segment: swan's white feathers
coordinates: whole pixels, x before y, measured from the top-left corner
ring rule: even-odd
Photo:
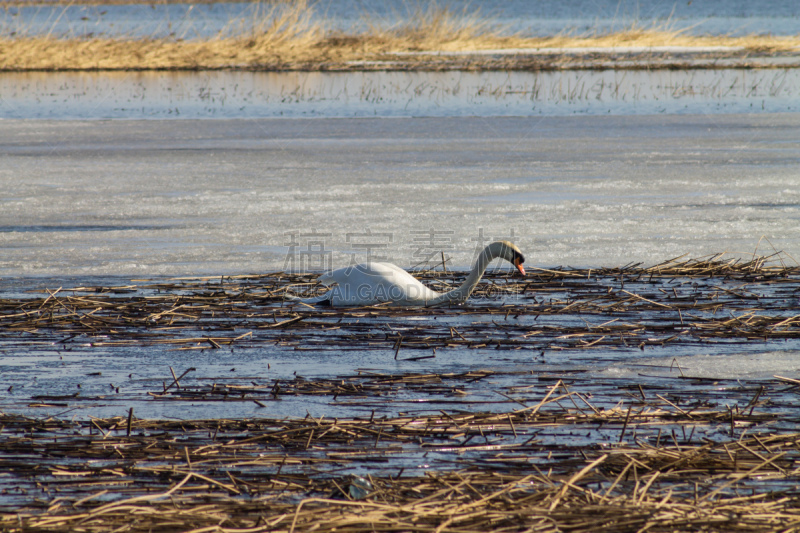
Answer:
[[[461,303],[467,299],[481,278],[489,263],[496,258],[501,258],[512,263],[523,276],[526,275],[522,266],[524,258],[520,250],[510,242],[501,241],[492,243],[483,250],[470,274],[461,286],[445,293],[439,293],[428,288],[403,269],[391,263],[369,262],[346,267],[321,275],[317,280],[322,284],[331,288],[324,295],[301,301],[308,304],[327,302],[334,306],[348,306],[371,305],[389,302],[393,305],[404,306],[434,306]]]
[[[403,269],[391,263],[368,262],[343,268],[322,275],[319,279],[320,283],[331,287],[329,297],[331,305],[336,306],[369,305],[390,301],[395,305],[423,306],[440,295],[429,289]]]

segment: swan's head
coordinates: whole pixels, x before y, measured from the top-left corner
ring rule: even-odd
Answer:
[[[525,276],[525,271],[522,265],[524,262],[524,256],[517,246],[510,242],[506,241],[498,241],[492,245],[500,245],[500,252],[499,256],[513,264],[517,269],[521,275]]]

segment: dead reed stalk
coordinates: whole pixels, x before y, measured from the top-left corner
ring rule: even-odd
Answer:
[[[581,411],[563,407],[562,396],[580,394],[558,382],[549,389],[536,409],[520,408],[502,413],[461,410],[428,415],[339,419],[143,420],[129,416],[85,422],[0,415],[4,475],[0,497],[0,526],[6,531],[107,531],[118,527],[131,531],[198,530],[230,531],[375,530],[388,531],[472,531],[529,529],[591,531],[606,527],[622,531],[692,529],[752,531],[783,531],[800,525],[800,497],[794,488],[800,457],[800,435],[794,425],[772,425],[734,439],[694,439],[685,430],[699,424],[726,425],[727,409],[696,409],[691,413],[644,403],[635,414],[623,409]],[[567,440],[549,445],[541,436],[544,430],[570,434],[636,424],[641,436],[636,441],[587,446]],[[778,417],[752,411],[740,414],[741,421],[760,424]],[[431,453],[438,457],[423,472],[411,466]],[[672,439],[646,433],[647,428],[672,428]],[[764,392],[767,406],[777,388]],[[485,442],[471,442],[478,433]]]
[[[378,62],[378,68],[445,68],[445,64],[424,56],[397,55],[429,51],[444,52],[501,49],[562,49],[638,47],[646,57],[651,47],[672,46],[696,48],[727,47],[734,56],[742,60],[755,54],[768,54],[795,50],[800,44],[800,37],[752,36],[737,37],[717,36],[689,36],[682,32],[656,27],[634,27],[628,30],[605,35],[579,36],[561,35],[542,38],[531,38],[508,32],[478,12],[459,12],[433,4],[413,10],[400,23],[390,24],[367,21],[368,31],[331,32],[313,18],[313,7],[303,0],[266,6],[257,3],[252,20],[232,21],[224,34],[212,38],[189,40],[164,38],[66,37],[27,35],[0,38],[0,70],[13,71],[38,70],[133,70],[156,69],[185,70],[221,69],[302,70],[341,70],[369,68],[368,64]],[[580,69],[580,61],[566,64],[558,51],[552,57],[546,57],[525,68],[563,68],[569,64]],[[480,68],[481,61],[473,58],[447,63],[448,68]]]

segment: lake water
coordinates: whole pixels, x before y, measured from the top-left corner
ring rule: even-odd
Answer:
[[[430,252],[447,251],[453,265],[468,268],[481,241],[510,236],[540,265],[617,266],[631,262],[655,263],[685,253],[698,256],[721,252],[743,255],[781,250],[799,258],[800,189],[798,185],[800,80],[797,69],[758,70],[511,73],[351,73],[6,73],[0,76],[0,181],[2,188],[0,275],[208,275],[284,270],[290,253],[323,241],[326,259],[334,266],[374,253],[408,267]]]
[[[450,0],[444,4],[456,13],[479,13],[511,31],[527,35],[542,36],[564,33],[587,34],[627,29],[633,26],[675,29],[694,34],[742,35],[753,34],[794,35],[800,26],[800,4],[791,0],[773,0],[755,3],[744,0],[716,0],[669,2],[653,0],[577,0],[566,2],[555,0],[531,2],[523,0],[484,0],[477,2],[466,0]],[[205,37],[251,29],[269,9],[269,4],[242,2],[213,4],[175,4],[147,3],[128,5],[43,5],[28,7],[7,7],[0,10],[0,35],[43,35],[72,36],[103,35],[193,38]],[[366,2],[362,0],[321,0],[311,4],[312,20],[321,22],[331,30],[363,30],[367,24],[389,27],[401,19],[408,19],[418,4],[407,0],[387,0],[380,2]]]
[[[0,84],[0,291],[5,298],[39,296],[45,288],[130,284],[131,279],[231,275],[345,266],[356,260],[385,258],[407,268],[446,254],[450,268],[468,268],[482,243],[509,237],[524,251],[529,268],[622,266],[636,261],[651,265],[686,253],[695,258],[721,252],[744,258],[782,251],[781,259],[791,264],[800,257],[800,120],[796,70],[756,70],[527,73],[303,73],[1,74]],[[0,344],[3,390],[13,387],[1,409],[38,415],[110,416],[134,406],[141,417],[259,416],[352,415],[355,411],[326,397],[299,397],[262,411],[254,404],[150,402],[150,395],[171,372],[196,367],[187,384],[226,377],[258,383],[300,375],[334,377],[367,368],[390,372],[492,368],[499,371],[573,372],[615,380],[638,380],[640,365],[668,366],[676,358],[688,373],[765,381],[773,374],[798,376],[796,341],[689,349],[597,350],[580,357],[569,351],[532,361],[530,353],[484,350],[441,350],[435,359],[395,363],[388,348],[334,354],[261,345],[252,349],[179,353],[166,346],[95,346],[90,338],[34,346],[31,339],[6,337]],[[79,386],[98,401],[60,400],[54,408],[31,407],[34,396],[73,395]],[[480,383],[471,392],[477,398],[498,397]]]
[[[305,72],[239,72],[217,71],[197,73],[130,72],[122,73],[3,73],[0,77],[0,119],[42,119],[259,118],[275,117],[302,118],[525,116],[759,113],[797,112],[800,108],[800,69],[771,68],[767,69],[571,71],[537,72],[367,72],[345,73]]]
[[[800,258],[799,114],[744,114],[485,117],[162,120],[4,120],[0,137],[2,199],[0,276],[109,275],[216,275],[273,271],[293,267],[291,253],[298,254],[298,268],[341,266],[371,254],[408,267],[443,249],[451,258],[451,266],[469,267],[477,246],[488,239],[513,238],[536,265],[619,266],[632,262],[655,263],[686,253],[696,257],[725,251],[742,256],[779,250]]]
[[[287,306],[266,293],[260,278],[225,276],[334,268],[371,258],[417,268],[447,258],[448,269],[467,269],[484,243],[510,238],[524,251],[530,276],[563,265],[601,268],[723,253],[730,259],[774,254],[772,262],[795,265],[800,257],[800,80],[797,69],[523,73],[0,73],[0,296],[6,327],[0,329],[0,412],[58,419],[124,416],[165,419],[362,418],[474,410],[503,412],[539,403],[561,380],[597,408],[630,408],[663,396],[665,409],[715,409],[731,417],[693,425],[688,439],[725,442],[755,433],[796,432],[796,389],[788,380],[800,378],[800,339],[797,335],[798,282],[755,276],[698,278],[597,275],[532,284],[528,293],[475,300],[460,310],[339,314]],[[566,26],[581,32],[653,21],[692,26],[698,33],[797,32],[797,3],[744,3],[510,2],[480,5],[525,32],[547,34]],[[241,4],[6,8],[1,32],[194,36],[214,34],[250,7]],[[496,439],[485,451],[439,450],[413,444],[384,452],[378,460],[349,465],[349,471],[364,475],[408,475],[458,467],[498,452]],[[598,450],[622,440],[626,428],[535,429],[535,451],[524,458],[545,468],[551,451],[566,443]],[[0,503],[12,512],[31,502],[56,502],[27,471],[2,477]],[[365,10],[384,18],[397,3],[334,2],[323,4],[332,24],[352,28]],[[388,375],[411,375],[363,398],[329,391]],[[650,439],[679,429],[669,424],[642,428],[633,423],[626,440]],[[749,410],[774,416],[769,423],[734,427],[734,416]],[[792,490],[791,479],[753,481],[753,491]],[[729,321],[737,332],[714,337],[704,325]],[[442,374],[443,382],[415,387],[414,374]],[[302,327],[282,326],[275,317],[304,313]],[[101,300],[128,305],[129,316],[99,307]],[[451,344],[455,334],[478,339],[476,346]],[[407,345],[432,337],[445,340],[433,348]],[[767,336],[756,324],[765,317],[773,320]],[[335,383],[322,394],[307,383]],[[225,300],[232,315],[209,307]],[[609,295],[623,304],[615,310],[603,299]],[[9,425],[3,439],[21,436]]]

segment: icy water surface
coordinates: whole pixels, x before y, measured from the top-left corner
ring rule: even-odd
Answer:
[[[208,276],[210,281],[237,275],[336,268],[367,259],[385,259],[407,268],[446,261],[448,269],[467,269],[483,245],[497,239],[511,239],[523,250],[529,272],[565,265],[597,269],[639,263],[650,265],[678,256],[700,257],[721,252],[745,260],[782,251],[776,259],[792,265],[800,255],[800,115],[796,113],[798,80],[794,70],[522,73],[397,73],[21,74],[0,75],[0,290],[3,298],[53,297],[60,313],[71,313],[58,288],[140,285],[139,279]],[[693,391],[669,366],[715,379],[763,381],[776,374],[797,378],[797,344],[794,339],[691,345],[557,351],[447,348],[412,361],[404,350],[395,361],[391,342],[356,350],[326,350],[262,342],[259,346],[179,351],[162,344],[114,344],[114,333],[41,339],[33,327],[6,337],[0,346],[6,411],[78,417],[121,415],[134,405],[138,416],[182,418],[264,416],[355,416],[381,407],[382,398],[367,407],[314,394],[261,405],[254,402],[149,401],[190,367],[187,384],[231,383],[256,387],[304,376],[328,380],[365,373],[463,372],[489,369],[498,379],[479,379],[466,390],[471,409],[504,408],[509,387],[518,385],[540,394],[539,377],[575,375],[613,385],[609,403],[616,402],[617,386],[659,371],[647,383]],[[538,317],[530,313],[517,324],[560,327],[585,324],[583,315]],[[444,386],[427,397],[440,407],[464,404],[461,395]],[[448,326],[460,331],[498,317],[448,317]],[[408,327],[444,320],[423,313],[408,317]],[[386,412],[407,409],[420,397],[402,396]],[[383,320],[360,324],[350,326],[387,334]],[[93,307],[76,314],[79,323],[92,321]],[[595,325],[614,319],[601,313],[590,321]],[[248,334],[235,324],[225,337]],[[786,319],[796,294],[785,295]],[[266,329],[273,324],[272,315],[261,318]]]
[[[7,120],[0,131],[0,181],[3,191],[0,215],[0,276],[181,276],[235,274],[337,267],[359,260],[384,258],[407,268],[446,255],[451,267],[469,268],[478,250],[489,241],[504,238],[516,241],[532,265],[619,266],[633,262],[654,264],[682,254],[698,257],[723,251],[746,256],[782,251],[800,258],[799,114],[712,114],[706,115],[348,119],[299,119],[104,121]]]
[[[479,248],[490,240],[510,237],[524,251],[529,272],[565,265],[593,267],[653,264],[684,254],[695,257],[727,251],[743,259],[784,251],[779,259],[790,264],[800,255],[799,114],[739,114],[317,119],[142,120],[5,120],[0,131],[0,182],[2,186],[0,284],[4,298],[44,296],[60,287],[137,285],[134,279],[208,275],[210,283],[230,275],[339,267],[359,260],[385,258],[405,267],[440,261],[443,253],[450,268],[468,268]],[[381,407],[332,402],[329,396],[301,396],[263,408],[252,402],[147,401],[172,381],[170,366],[178,376],[192,367],[187,384],[234,383],[261,387],[302,376],[333,379],[362,372],[458,372],[487,369],[500,374],[496,380],[480,380],[468,391],[472,409],[491,408],[512,383],[539,388],[516,374],[599,377],[616,384],[640,380],[657,368],[657,386],[686,387],[671,366],[712,378],[770,380],[773,373],[797,378],[797,342],[759,340],[703,346],[547,351],[543,359],[538,350],[440,349],[433,358],[408,361],[405,350],[395,361],[391,344],[360,350],[324,350],[282,345],[179,351],[168,345],[115,345],[111,339],[66,336],[37,343],[23,332],[2,344],[3,386],[8,392],[4,410],[61,416],[122,415],[134,405],[138,416],[186,418],[257,416],[351,416]],[[522,318],[537,326],[583,324],[586,317],[555,316]],[[443,388],[435,401],[444,406],[463,404],[464,398]],[[465,316],[450,323],[457,331],[493,319]],[[409,326],[438,320],[423,313],[408,318]],[[417,399],[402,397],[389,410],[406,410]],[[596,325],[614,319],[600,315],[589,320]],[[95,400],[70,400],[76,392]],[[613,290],[641,291],[627,284]],[[235,329],[225,336],[247,334]]]
[[[503,1],[487,0],[476,2],[465,0],[449,0],[439,4],[449,7],[454,13],[475,12],[510,31],[537,36],[568,32],[580,34],[624,30],[634,26],[684,30],[691,34],[796,34],[800,23],[800,7],[792,0],[774,0],[758,2],[716,0],[697,2],[664,2],[653,0],[584,0],[568,2],[553,0],[530,2],[522,0]],[[0,35],[30,35],[87,36],[102,35],[193,38],[228,34],[254,28],[271,6],[267,3],[224,2],[208,4],[182,4],[145,3],[128,5],[71,5],[12,7],[0,11]],[[419,4],[405,0],[366,2],[360,0],[322,0],[312,3],[313,22],[321,22],[331,30],[364,30],[368,24],[386,27],[409,18]]]
[[[658,70],[518,72],[230,72],[56,73],[0,73],[0,118],[92,119],[199,118],[300,118],[517,116],[742,113],[765,112],[797,112],[800,108],[800,70],[778,69]]]

